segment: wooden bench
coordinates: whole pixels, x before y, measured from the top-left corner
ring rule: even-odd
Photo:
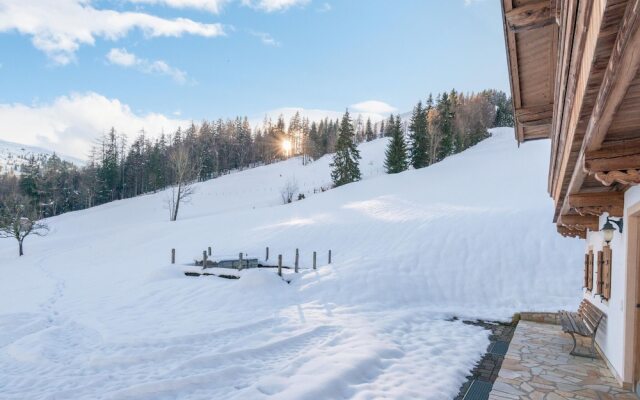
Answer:
[[[560,311],[559,314],[563,331],[570,334],[573,340],[573,348],[570,353],[570,355],[593,358],[597,358],[597,354],[595,350],[595,338],[598,327],[605,314],[585,298],[580,304],[578,312]],[[577,343],[575,335],[591,338],[591,343],[590,352],[587,354],[576,351]]]

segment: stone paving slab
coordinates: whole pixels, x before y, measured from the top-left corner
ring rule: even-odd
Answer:
[[[563,333],[560,326],[527,321],[520,321],[517,327],[497,379],[494,383],[489,399],[494,400],[517,399],[548,400],[577,399],[586,400],[590,399],[607,400],[638,400],[635,394],[622,389],[603,361],[571,356],[572,341],[569,335]]]

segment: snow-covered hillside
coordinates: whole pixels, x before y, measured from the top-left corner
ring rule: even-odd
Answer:
[[[17,143],[0,140],[0,173],[7,173],[11,172],[16,174],[20,174],[20,166],[28,162],[31,157],[35,157],[37,160],[41,160],[54,154],[54,152],[43,148],[24,145]],[[77,165],[81,165],[85,162],[75,158],[58,154],[61,159],[71,162]]]
[[[543,140],[516,147],[511,129],[495,129],[493,137],[468,150],[431,167],[392,176],[381,174],[386,139],[361,145],[364,180],[281,206],[279,189],[293,175],[305,193],[330,183],[329,156],[304,167],[295,159],[234,174],[200,184],[192,201],[181,209],[178,222],[169,222],[162,192],[50,218],[51,234],[46,238],[27,238],[24,257],[18,259],[14,241],[0,241],[0,398],[14,399],[64,398],[85,399],[293,399],[452,398],[488,344],[487,331],[454,320],[450,317],[507,319],[516,311],[574,308],[580,296],[582,242],[559,236],[550,220],[553,210],[545,191],[549,144]],[[263,257],[265,245],[270,247],[272,260],[280,253],[291,266],[296,248],[300,248],[302,273],[287,273],[288,285],[270,270],[245,270],[240,280],[183,276],[181,269],[209,246],[213,246],[214,258],[246,252],[249,257]],[[310,270],[313,251],[319,251],[319,270]],[[170,248],[176,248],[178,265],[169,265]],[[333,264],[326,265],[326,250],[333,250]]]

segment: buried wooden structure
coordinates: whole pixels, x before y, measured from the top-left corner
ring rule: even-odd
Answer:
[[[216,276],[231,279],[238,279],[239,275],[219,274],[210,272],[206,272],[207,269],[220,268],[240,271],[245,269],[264,268],[270,268],[277,269],[277,274],[282,277],[282,269],[293,269],[295,273],[299,273],[300,269],[305,269],[300,266],[300,251],[296,247],[295,251],[294,266],[291,267],[283,265],[283,256],[279,253],[277,265],[268,265],[267,262],[269,258],[269,247],[265,247],[265,259],[263,263],[257,258],[246,258],[243,252],[239,253],[238,258],[234,259],[212,260],[212,247],[209,247],[201,253],[203,258],[194,260],[193,265],[197,267],[202,267],[202,271],[185,271],[185,275],[190,276]],[[317,270],[317,252],[313,250],[312,257],[312,265],[311,269]],[[171,251],[171,263],[175,265],[176,257],[176,250],[174,247]],[[332,261],[332,251],[330,249],[326,258],[329,265]]]

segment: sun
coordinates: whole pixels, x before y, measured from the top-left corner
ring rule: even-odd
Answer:
[[[286,139],[283,139],[281,145],[282,149],[286,156],[290,155],[292,149],[292,145],[290,140]]]

